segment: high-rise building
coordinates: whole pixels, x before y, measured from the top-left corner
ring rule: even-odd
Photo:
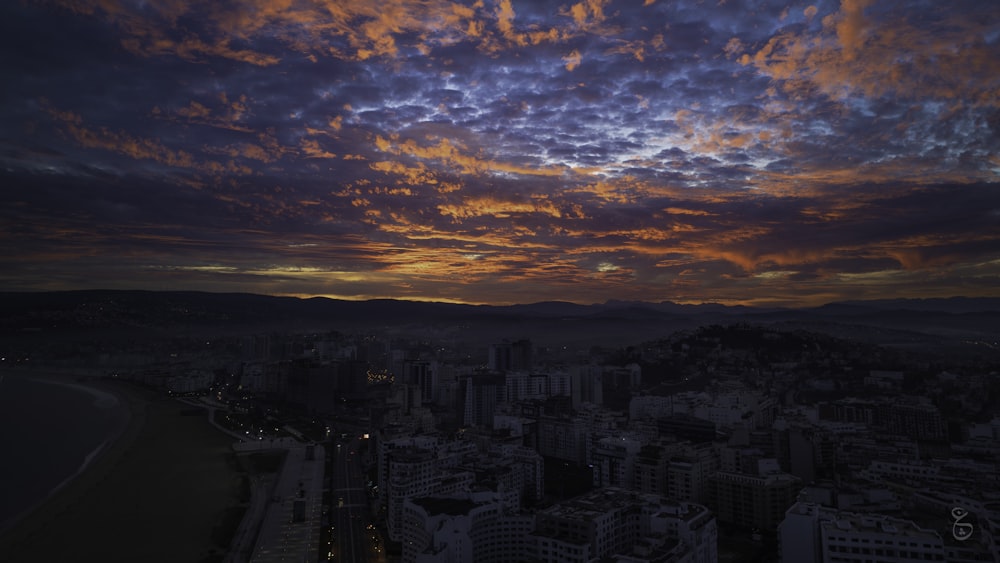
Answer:
[[[578,417],[540,415],[537,420],[537,450],[541,455],[562,460],[581,465],[587,462],[587,444],[589,435],[587,426],[583,420]]]
[[[635,490],[644,493],[667,495],[667,471],[669,460],[667,454],[660,445],[644,445],[640,450],[635,460],[633,481]]]
[[[782,473],[774,473],[762,476],[733,472],[718,471],[710,478],[711,484],[712,500],[709,504],[715,512],[720,522],[734,524],[746,529],[757,529],[774,532],[785,517],[785,512],[795,501],[801,486],[801,480],[793,475]]]
[[[591,462],[593,473],[593,482],[595,487],[620,487],[628,489],[634,488],[634,471],[636,460],[642,444],[636,440],[625,437],[606,437],[599,440],[591,457]]]
[[[513,361],[513,352],[511,344],[508,340],[504,340],[499,343],[491,344],[489,348],[488,362],[487,365],[490,371],[503,373],[512,369]]]
[[[533,349],[531,341],[526,339],[522,339],[514,342],[510,345],[511,355],[511,365],[510,369],[515,370],[530,370],[533,366]]]
[[[559,371],[548,373],[549,396],[562,396],[568,398],[571,405],[572,405],[571,397],[572,393],[572,378],[569,373]]]
[[[466,376],[462,381],[464,394],[463,413],[463,425],[492,429],[493,425],[493,416],[498,405],[506,400],[506,383],[503,375],[489,374],[475,374]]]
[[[711,476],[719,469],[719,460],[717,454],[710,444],[681,444],[672,448],[672,455],[669,460],[667,468],[667,494],[674,499],[700,503],[704,503],[710,499]]]
[[[572,404],[574,408],[579,408],[584,403],[599,405],[603,404],[603,367],[596,364],[587,364],[572,367],[570,371]]]
[[[909,437],[919,441],[943,441],[946,437],[945,425],[939,409],[928,401],[910,398],[906,400],[895,401],[880,408],[883,417],[888,431],[892,434]]]
[[[377,495],[380,501],[385,502],[388,492],[389,462],[389,454],[394,450],[406,448],[416,448],[430,450],[436,450],[440,444],[440,440],[436,437],[423,435],[421,436],[393,438],[389,433],[390,429],[384,428],[379,431],[376,441],[376,445]]]
[[[437,362],[426,360],[408,360],[403,362],[403,372],[402,383],[413,385],[420,390],[421,403],[430,403],[434,402],[436,398],[434,394],[437,387]]]
[[[548,376],[544,374],[531,373],[526,371],[509,371],[505,374],[506,394],[506,401],[513,402],[525,400],[543,400],[549,396],[549,387]]]
[[[403,516],[403,505],[407,498],[435,495],[445,495],[465,490],[474,482],[474,473],[467,471],[443,466],[436,451],[413,448],[392,449],[388,454],[388,476],[386,502],[386,521],[388,533],[391,540],[400,541]]]

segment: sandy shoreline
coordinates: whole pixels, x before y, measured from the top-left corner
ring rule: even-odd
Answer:
[[[122,400],[116,392],[98,380],[83,385],[78,381],[79,377],[57,373],[40,375],[28,372],[12,372],[17,377],[23,377],[32,381],[47,384],[68,387],[85,392],[95,398],[94,405],[103,408],[117,408],[117,420],[113,432],[87,455],[75,472],[53,488],[43,499],[30,506],[15,516],[0,523],[0,541],[12,526],[48,502],[67,486],[86,472],[92,462],[102,454],[121,437],[128,428],[131,421],[131,410],[127,402]]]
[[[228,546],[213,531],[238,502],[240,475],[231,464],[231,440],[209,425],[203,412],[129,383],[104,380],[77,381],[75,376],[20,373],[35,378],[51,378],[51,382],[78,386],[92,392],[97,401],[108,401],[110,396],[121,403],[129,413],[115,434],[92,458],[83,470],[0,535],[0,562],[75,560],[98,561],[216,561]]]
[[[98,460],[128,429],[131,422],[131,408],[120,396],[121,391],[114,391],[96,379],[86,385],[80,383],[81,375],[56,372],[37,372],[29,370],[0,370],[0,378],[8,376],[48,385],[56,385],[82,391],[94,398],[94,406],[100,408],[114,409],[115,424],[103,442],[95,446],[73,473],[49,490],[45,497],[29,506],[25,507],[18,513],[3,520],[0,524],[0,545],[15,525],[50,501],[75,480],[82,476],[93,461]]]

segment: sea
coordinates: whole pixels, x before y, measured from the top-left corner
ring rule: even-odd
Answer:
[[[18,374],[2,373],[0,377],[0,532],[12,525],[22,516],[75,477],[115,436],[126,416],[126,408],[114,395],[78,384],[67,378],[56,379]]]

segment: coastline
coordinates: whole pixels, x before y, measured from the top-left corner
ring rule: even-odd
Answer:
[[[0,522],[0,546],[8,534],[14,531],[18,525],[55,498],[60,492],[85,474],[88,468],[120,440],[134,422],[132,414],[133,410],[123,391],[103,383],[96,379],[85,384],[79,382],[80,375],[55,372],[40,372],[17,370],[4,370],[0,376],[12,375],[38,383],[68,387],[84,392],[93,397],[95,406],[102,408],[117,408],[115,415],[118,419],[112,432],[100,443],[86,455],[80,465],[69,475],[46,492],[45,496],[13,515]]]
[[[17,375],[38,383],[68,387],[86,393],[94,398],[94,407],[117,409],[115,415],[118,419],[112,432],[100,443],[86,455],[81,463],[72,474],[68,476],[48,491],[45,496],[16,514],[0,523],[0,539],[26,517],[41,507],[71,483],[82,476],[91,464],[95,461],[120,439],[132,423],[132,409],[127,401],[121,395],[122,391],[106,384],[102,385],[99,379],[81,385],[76,377],[54,373],[37,374],[33,373],[17,373]]]
[[[82,491],[73,489],[81,489],[90,484],[106,471],[116,456],[121,456],[141,430],[145,418],[141,408],[142,399],[119,386],[110,385],[98,379],[89,380],[85,386],[78,381],[81,375],[46,371],[39,372],[22,370],[12,370],[5,373],[47,384],[69,386],[84,391],[100,400],[106,400],[109,395],[121,406],[121,417],[113,433],[86,456],[84,460],[74,473],[52,488],[45,496],[10,519],[0,524],[0,555],[4,554],[9,544],[30,530],[36,530],[44,521],[52,519],[52,513],[61,513]]]
[[[65,559],[115,561],[209,561],[227,550],[214,535],[213,520],[237,503],[238,479],[226,457],[232,441],[210,426],[203,416],[184,416],[185,405],[124,381],[100,379],[78,380],[86,373],[68,374],[38,370],[9,372],[85,390],[108,407],[113,399],[121,407],[122,415],[114,434],[89,453],[77,472],[51,491],[46,498],[18,515],[0,533],[0,560],[9,562]]]

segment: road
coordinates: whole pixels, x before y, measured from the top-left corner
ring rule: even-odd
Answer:
[[[365,487],[365,481],[359,449],[361,440],[355,435],[348,439],[339,443],[339,447],[334,445],[332,454],[333,468],[331,479],[331,521],[334,527],[335,544],[333,548],[333,560],[348,563],[372,561],[373,550],[371,531],[367,529],[371,519]]]
[[[252,475],[250,479],[251,492],[250,503],[244,516],[232,540],[229,552],[224,560],[224,563],[244,563],[250,560],[259,529],[265,514],[272,484],[270,475]]]

